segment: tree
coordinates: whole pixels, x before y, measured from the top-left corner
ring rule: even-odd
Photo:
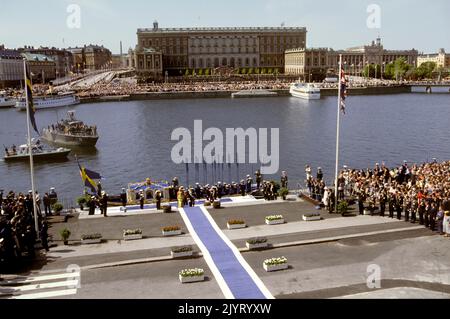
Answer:
[[[198,71],[198,75],[201,76],[203,75],[203,69],[199,69]]]
[[[210,74],[210,70],[208,67],[205,71],[205,75],[209,76]]]
[[[247,73],[247,69],[246,68],[242,68],[240,73],[242,74],[246,74]]]
[[[260,69],[259,68],[255,68],[255,74],[260,74]]]
[[[377,78],[381,78],[381,66],[378,64],[367,64],[363,71],[363,75],[364,77]]]
[[[417,74],[418,78],[422,79],[427,78],[427,79],[432,78],[433,72],[436,68],[436,63],[434,62],[424,62],[426,63],[422,63],[417,69]]]
[[[253,74],[254,72],[253,68],[249,68],[248,71],[247,75],[248,74]]]
[[[185,72],[185,76],[189,76],[190,74],[190,73],[189,69],[186,69]]]

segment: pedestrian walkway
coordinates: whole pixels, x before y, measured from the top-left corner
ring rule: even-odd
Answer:
[[[76,294],[80,283],[80,271],[75,269],[64,272],[47,273],[44,275],[33,274],[29,276],[21,276],[10,278],[6,278],[0,282],[0,299],[37,299],[57,297],[72,295]]]
[[[204,207],[186,207],[179,210],[194,240],[202,252],[207,263],[219,284],[226,298],[245,299],[264,299],[273,297],[253,270],[243,258],[238,250],[222,232]]]

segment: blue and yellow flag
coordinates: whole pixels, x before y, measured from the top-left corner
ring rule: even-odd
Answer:
[[[78,160],[77,158],[77,162],[79,167],[81,177],[84,183],[84,186],[90,188],[92,192],[97,193],[97,183],[93,180],[97,179],[101,179],[101,175],[98,173],[87,169],[79,164]]]
[[[27,107],[29,111],[30,121],[34,130],[39,134],[40,134],[37,128],[36,122],[35,119],[35,109],[33,101],[32,91],[32,87],[30,74],[27,66],[26,68],[26,93],[28,97],[28,103]]]

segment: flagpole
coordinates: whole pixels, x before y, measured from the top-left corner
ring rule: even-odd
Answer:
[[[336,152],[335,173],[335,211],[337,214],[338,198],[338,181],[339,159],[339,146],[340,124],[340,120],[341,98],[341,93],[342,61],[342,54],[340,54],[339,57],[339,79],[338,83],[337,114],[337,120],[336,141]]]
[[[34,214],[36,237],[39,238],[39,230],[37,214],[37,207],[35,190],[34,177],[34,165],[33,158],[31,141],[30,118],[30,110],[28,93],[27,86],[26,62],[24,58],[24,79],[25,85],[24,89],[26,102],[27,118],[27,122],[28,144],[28,148],[30,160],[30,170],[31,180],[32,194]]]

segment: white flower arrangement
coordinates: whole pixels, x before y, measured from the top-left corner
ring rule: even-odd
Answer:
[[[285,218],[281,215],[269,215],[271,216],[267,216],[264,218],[268,221],[281,220]]]
[[[269,266],[272,265],[277,265],[286,264],[287,262],[287,258],[283,256],[282,257],[266,259],[264,262],[264,264]]]
[[[203,276],[204,274],[204,269],[199,268],[195,268],[193,269],[186,269],[182,270],[179,272],[179,276],[184,277],[192,277]]]
[[[127,230],[123,230],[123,234],[124,236],[131,235],[135,235],[142,234],[142,230],[140,229],[125,229]]]

